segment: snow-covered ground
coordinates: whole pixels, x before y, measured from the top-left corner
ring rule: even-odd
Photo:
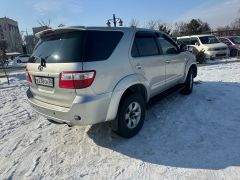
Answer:
[[[65,125],[52,124],[42,117],[33,112],[27,101],[25,94],[26,84],[24,72],[12,74],[10,78],[11,83],[9,87],[3,79],[0,83],[0,179],[88,179],[190,179],[239,179],[240,175],[240,63],[225,63],[200,67],[198,76],[195,80],[193,95],[185,96],[175,92],[152,104],[148,109],[145,123],[143,128],[137,136],[131,139],[123,139],[114,134],[106,124],[82,127],[69,127]]]

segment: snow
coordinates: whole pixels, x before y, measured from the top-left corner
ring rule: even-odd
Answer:
[[[149,106],[144,127],[138,135],[130,139],[123,139],[113,133],[106,123],[90,126],[71,127],[51,123],[33,111],[27,101],[25,93],[27,89],[27,83],[24,79],[24,72],[15,73],[10,75],[11,86],[7,85],[3,79],[0,85],[0,179],[69,179],[158,179],[239,179],[240,175],[240,62],[231,62],[199,67],[199,73],[196,79],[193,94],[187,97],[175,92],[165,97],[158,98]]]

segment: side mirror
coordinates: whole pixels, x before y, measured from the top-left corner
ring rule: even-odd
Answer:
[[[187,50],[187,45],[182,44],[179,46],[180,52],[188,51]]]
[[[198,42],[195,43],[196,46],[200,46],[200,43]]]
[[[177,54],[178,53],[176,49],[174,48],[168,48],[166,52],[166,54]]]
[[[192,53],[193,53],[193,47],[189,46],[191,47],[188,47],[188,51]]]

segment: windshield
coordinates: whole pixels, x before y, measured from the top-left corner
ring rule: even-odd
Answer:
[[[232,42],[236,44],[240,44],[240,36],[235,36],[237,37],[231,37],[229,38]]]
[[[214,44],[219,43],[219,40],[214,36],[203,36],[198,38],[200,39],[200,40],[202,44]]]

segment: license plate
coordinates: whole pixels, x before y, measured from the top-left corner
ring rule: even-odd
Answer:
[[[37,85],[40,85],[50,87],[54,87],[54,82],[53,78],[49,77],[35,77],[35,81]]]

